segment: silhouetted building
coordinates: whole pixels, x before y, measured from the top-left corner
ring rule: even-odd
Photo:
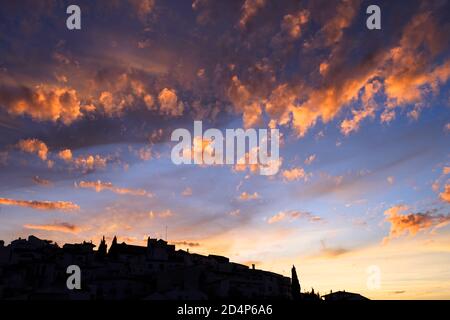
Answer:
[[[0,242],[0,299],[198,299],[246,298],[269,299],[292,299],[290,279],[281,275],[231,262],[226,257],[215,255],[206,256],[177,249],[163,240],[148,238],[146,247],[120,243],[114,238],[108,251],[105,239],[103,237],[96,252],[95,246],[91,241],[77,244],[65,244],[62,248],[48,240],[43,240],[31,236],[27,239],[14,240],[7,246]],[[82,271],[81,290],[68,290],[66,286],[67,275],[66,270],[69,265],[78,265]]]
[[[343,291],[338,291],[336,292],[332,292],[329,294],[322,296],[322,299],[326,301],[354,301],[369,300],[369,299],[359,294]]]

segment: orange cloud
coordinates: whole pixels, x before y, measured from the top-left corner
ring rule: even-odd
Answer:
[[[437,26],[431,12],[423,12],[412,18],[410,23],[405,28],[402,37],[398,46],[390,50],[390,64],[387,76],[385,80],[385,92],[388,98],[395,103],[402,105],[420,101],[424,92],[423,90],[424,86],[431,87],[432,91],[437,92],[439,85],[447,81],[450,75],[450,60],[444,61],[443,64],[433,67],[429,67],[429,60],[438,54],[444,47],[446,36],[445,32]],[[421,50],[423,46],[428,50]]]
[[[98,168],[105,168],[107,163],[108,159],[98,155],[92,156],[94,155],[89,155],[85,157],[81,156],[80,156],[73,160],[74,165],[78,168],[80,168],[84,170],[85,171],[91,171]]]
[[[403,205],[398,205],[388,209],[384,213],[386,217],[385,220],[391,224],[389,236],[383,238],[385,243],[391,239],[396,238],[408,233],[413,236],[422,231],[432,228],[440,228],[450,223],[450,216],[441,214],[436,215],[431,212],[401,214],[409,209],[408,207]]]
[[[61,210],[65,211],[78,210],[79,206],[71,202],[59,201],[39,201],[17,200],[4,198],[0,198],[0,205],[17,206],[26,207],[41,210]]]
[[[284,16],[283,19],[281,26],[282,30],[288,34],[292,39],[298,39],[301,35],[302,30],[301,27],[309,21],[309,15],[310,15],[309,11],[305,10],[301,10],[293,14],[289,14]]]
[[[270,224],[277,223],[287,219],[291,220],[303,218],[307,218],[309,221],[313,222],[317,222],[322,221],[322,218],[315,216],[308,212],[292,211],[281,211],[276,214],[268,219],[267,222]]]
[[[395,116],[396,114],[394,110],[390,110],[386,109],[387,110],[384,110],[380,116],[381,123],[388,123],[395,119]]]
[[[347,106],[352,102],[360,102],[364,108],[353,112],[353,117],[342,122],[341,131],[347,135],[354,131],[358,130],[362,120],[368,117],[374,117],[377,106],[373,97],[377,92],[383,92],[388,98],[387,106],[380,116],[381,122],[389,124],[395,117],[394,107],[414,103],[416,107],[409,115],[417,118],[420,113],[420,102],[425,102],[425,94],[429,92],[436,94],[441,86],[450,79],[450,60],[445,61],[439,65],[432,65],[433,58],[444,50],[445,34],[438,26],[430,13],[424,13],[418,15],[404,28],[400,42],[390,50],[377,53],[367,62],[344,69],[339,66],[342,60],[340,48],[343,44],[336,47],[335,54],[330,56],[328,60],[320,62],[324,66],[321,73],[324,78],[324,86],[311,88],[304,84],[280,85],[273,90],[265,106],[267,114],[277,123],[281,125],[291,125],[299,137],[305,136],[309,129],[314,126],[319,119],[324,123],[331,121]],[[358,6],[358,1],[342,2],[338,9],[338,14],[322,28],[322,35],[326,38],[325,43],[332,44],[341,40],[343,34],[342,30],[348,26],[352,19]],[[372,80],[377,77],[383,80]],[[302,96],[297,95],[301,90]]]
[[[67,233],[78,233],[80,230],[80,228],[72,224],[66,223],[56,223],[52,224],[46,224],[42,225],[26,224],[25,223],[24,228],[29,229],[38,230],[49,231],[53,231]]]
[[[305,159],[304,163],[307,165],[310,165],[315,161],[316,157],[316,156],[317,155],[313,154],[309,156]]]
[[[148,217],[152,219],[155,217],[166,218],[172,217],[174,215],[172,211],[168,209],[167,210],[159,212],[156,212],[152,211],[148,212]]]
[[[253,194],[245,192],[242,192],[239,197],[239,200],[244,201],[255,200],[260,198],[260,195],[256,192],[253,193]]]
[[[166,88],[165,88],[159,93],[158,98],[160,105],[160,113],[165,114],[173,116],[180,116],[183,114],[184,106],[183,102],[178,100],[175,90]]]
[[[285,181],[296,181],[302,179],[306,182],[309,176],[305,171],[303,168],[297,167],[298,168],[294,168],[285,170],[282,171],[282,175]]]
[[[40,85],[32,89],[27,87],[10,88],[4,87],[0,87],[0,104],[5,106],[9,114],[16,115],[28,115],[34,119],[40,121],[60,121],[67,125],[70,124],[82,116],[80,109],[80,102],[77,95],[77,92],[73,89],[65,87],[58,87],[46,85]]]
[[[67,162],[70,162],[72,159],[72,151],[70,149],[67,149],[63,150],[58,153],[58,157],[63,160]]]
[[[440,198],[444,201],[450,203],[450,184],[446,184],[445,189],[441,194],[440,192]]]
[[[244,128],[253,127],[261,123],[262,119],[262,108],[261,103],[253,99],[252,95],[247,87],[243,84],[241,82],[237,76],[232,76],[230,87],[228,89],[228,95],[230,99],[234,106],[235,113],[242,113],[243,117]]]
[[[297,98],[296,93],[286,84],[281,84],[274,89],[271,94],[265,106],[265,110],[272,120],[281,125],[285,125],[289,123],[290,119],[290,112],[295,106],[295,101]]]
[[[112,183],[108,182],[103,182],[99,180],[97,181],[91,182],[81,181],[77,183],[75,183],[75,186],[81,188],[89,188],[93,189],[97,192],[100,192],[106,190],[119,194],[124,195],[145,196],[152,197],[153,195],[145,190],[141,189],[120,188],[113,185]]]
[[[344,29],[349,27],[359,8],[360,0],[351,0],[347,1],[342,1],[336,6],[335,13],[330,19],[328,19],[319,32],[316,42],[315,47],[319,46],[320,47],[325,46],[327,47],[335,44],[339,42],[343,36]]]
[[[376,103],[374,99],[374,95],[379,91],[381,87],[381,83],[375,80],[366,84],[364,87],[364,93],[361,98],[363,106],[363,109],[359,110],[352,110],[353,118],[345,120],[341,122],[341,131],[344,135],[348,135],[352,132],[354,132],[358,130],[362,121],[368,117],[375,117]]]
[[[27,139],[25,140],[21,140],[17,145],[17,146],[20,150],[24,152],[37,154],[40,159],[44,161],[47,160],[48,152],[48,148],[46,144],[40,140],[36,139]]]

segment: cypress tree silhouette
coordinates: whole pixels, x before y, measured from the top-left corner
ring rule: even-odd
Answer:
[[[299,281],[297,275],[295,266],[293,264],[291,271],[291,286],[292,296],[294,300],[299,300],[301,297],[301,289]]]

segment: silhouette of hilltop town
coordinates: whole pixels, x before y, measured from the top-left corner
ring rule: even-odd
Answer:
[[[310,300],[321,300],[320,294],[313,291],[302,293],[295,266],[292,267],[292,279],[272,272],[256,269],[254,263],[250,269],[248,266],[232,262],[226,257],[211,254],[207,256],[175,249],[175,246],[161,239],[148,238],[146,246],[129,245],[124,242],[118,243],[115,236],[109,249],[103,236],[97,251],[92,241],[74,244],[65,244],[61,247],[49,240],[43,240],[31,235],[26,239],[16,239],[6,246],[4,241],[0,241],[0,299],[54,300],[115,300],[136,299],[159,300],[212,300],[235,299]],[[78,266],[81,271],[81,288],[69,290],[66,283],[69,276],[66,269],[72,265]],[[323,297],[329,300],[359,300],[365,298],[357,294],[339,291]]]

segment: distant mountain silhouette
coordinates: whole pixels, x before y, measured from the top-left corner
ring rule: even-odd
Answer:
[[[43,240],[30,235],[27,239],[18,239],[5,246],[4,242],[0,240],[0,299],[15,299],[46,300],[53,299],[76,300],[120,300],[129,299],[174,300],[262,299],[281,300],[320,300],[320,295],[313,292],[302,294],[294,265],[292,269],[292,279],[276,273],[256,269],[254,264],[251,268],[241,264],[230,262],[227,257],[212,255],[205,256],[182,250],[176,250],[174,246],[161,239],[148,238],[146,247],[119,243],[115,236],[108,251],[104,236],[96,251],[93,242],[85,242],[77,244],[66,244],[61,247],[49,240]],[[71,274],[67,274],[67,268],[74,265],[81,269],[80,289],[69,289],[66,283]]]

